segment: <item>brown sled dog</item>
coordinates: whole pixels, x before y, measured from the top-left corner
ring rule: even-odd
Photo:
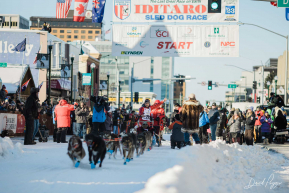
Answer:
[[[118,139],[118,136],[116,134],[112,134],[107,132],[103,135],[103,139],[105,140],[107,151],[109,155],[109,159],[110,159],[112,154],[113,154],[113,156],[116,160],[117,149],[119,149],[121,154],[122,154],[120,147],[120,141],[114,139]]]
[[[81,139],[77,136],[75,136],[75,135],[71,137],[68,144],[68,153],[67,153],[70,158],[75,166],[75,167],[79,167],[78,166],[80,162],[85,156],[86,155],[84,149],[82,145],[82,143]]]

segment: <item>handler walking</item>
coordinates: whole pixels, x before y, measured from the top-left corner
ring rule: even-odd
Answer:
[[[32,87],[30,91],[31,95],[27,98],[25,105],[24,113],[25,119],[26,129],[24,141],[24,145],[34,145],[37,143],[33,141],[34,124],[34,120],[37,119],[38,115],[38,95],[39,89],[37,88]]]

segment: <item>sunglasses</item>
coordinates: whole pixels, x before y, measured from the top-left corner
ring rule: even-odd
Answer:
[[[149,124],[143,124],[143,126],[147,126]]]

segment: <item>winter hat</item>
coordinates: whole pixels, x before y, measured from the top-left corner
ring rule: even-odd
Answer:
[[[235,111],[235,108],[233,108],[229,111]]]
[[[6,86],[4,85],[3,84],[2,89],[6,89]]]
[[[147,99],[146,98],[145,103],[150,102],[150,101],[151,100]]]
[[[196,98],[195,94],[191,93],[188,98],[194,100],[196,100]]]
[[[39,88],[32,87],[30,91],[31,95],[33,93],[35,93],[39,92]]]
[[[78,103],[74,102],[74,106],[78,106]]]
[[[216,105],[215,101],[212,105],[212,106],[216,106]]]

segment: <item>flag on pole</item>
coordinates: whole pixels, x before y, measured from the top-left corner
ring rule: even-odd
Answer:
[[[109,34],[111,31],[111,29],[110,29],[106,31],[105,34]]]
[[[37,63],[37,58],[39,53],[41,49],[41,48],[40,46],[37,54],[36,52],[36,56],[35,59],[33,63],[35,66]]]
[[[43,85],[43,81],[39,86],[38,89],[39,87],[39,91]]]
[[[68,13],[71,5],[72,0],[57,0],[56,9],[56,18],[67,18]]]
[[[12,50],[12,51],[23,52],[26,50],[26,38],[21,42],[13,49]]]
[[[29,80],[24,83],[21,87],[21,92],[24,92],[26,89],[28,85],[31,78]]]
[[[73,21],[78,22],[83,22],[85,18],[85,14],[87,9],[87,7],[89,0],[75,0],[74,7],[74,14]]]
[[[92,13],[92,23],[102,23],[105,8],[106,0],[93,0]]]

